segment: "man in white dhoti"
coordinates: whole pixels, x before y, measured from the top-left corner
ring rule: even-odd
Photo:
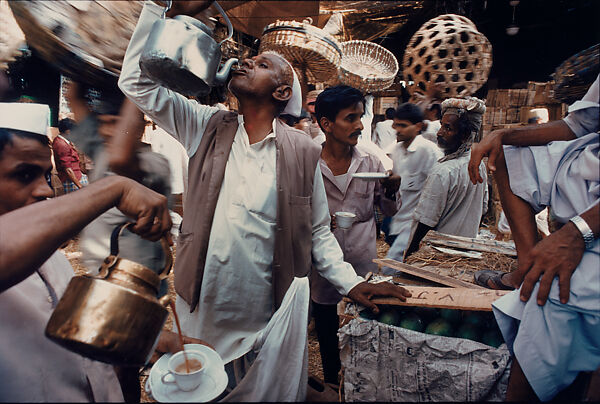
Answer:
[[[583,98],[569,107],[569,115],[563,120],[493,132],[473,148],[469,169],[472,182],[483,181],[477,169],[484,156],[489,156],[488,166],[495,175],[503,207],[512,231],[518,253],[518,270],[490,282],[489,287],[497,288],[497,282],[519,289],[496,301],[493,306],[495,316],[514,359],[506,400],[530,401],[536,397],[543,401],[550,400],[572,383],[580,372],[595,371],[600,365],[600,193],[599,76]],[[552,216],[563,227],[538,242],[534,214],[548,206]],[[590,385],[598,392],[598,383]]]
[[[225,399],[235,401],[277,401],[304,400],[306,390],[307,370],[308,274],[312,264],[342,294],[370,307],[376,307],[369,299],[370,295],[387,294],[404,299],[408,292],[392,285],[370,285],[357,275],[351,266],[343,261],[343,254],[331,231],[327,199],[318,163],[321,149],[301,131],[289,127],[276,117],[281,113],[300,115],[300,85],[290,64],[278,54],[265,53],[243,61],[232,77],[228,87],[238,99],[240,114],[198,104],[153,82],[139,70],[139,57],[153,23],[161,17],[162,7],[146,1],[125,56],[119,86],[149,117],[184,145],[190,158],[187,196],[175,267],[175,288],[177,292],[177,309],[184,333],[212,343],[227,365],[232,391]],[[170,15],[195,12],[186,9],[191,2],[175,2]]]

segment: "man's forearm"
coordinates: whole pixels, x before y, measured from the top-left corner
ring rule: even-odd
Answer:
[[[65,171],[70,180],[79,188],[82,188],[82,186],[80,182],[77,178],[74,172],[71,168],[67,168]]]
[[[30,275],[42,264],[67,240],[75,235],[97,216],[111,207],[120,199],[123,188],[122,178],[113,176],[98,181],[80,191],[27,206],[10,212],[0,216],[0,293],[23,280]]]
[[[538,125],[531,125],[506,129],[502,133],[502,144],[506,145],[521,146],[532,146],[545,145],[553,141],[566,141],[576,139],[575,135],[564,121],[560,120]]]
[[[420,245],[421,240],[425,237],[428,232],[433,229],[433,228],[417,221],[417,226],[413,234],[408,247],[405,253],[405,258],[418,250]]]
[[[137,154],[137,150],[141,145],[140,139],[145,127],[143,114],[131,100],[126,99],[121,107],[118,124],[116,125],[115,132],[107,144],[107,153],[109,157],[109,165],[112,171],[119,175],[127,176],[139,182],[144,175],[140,168]]]

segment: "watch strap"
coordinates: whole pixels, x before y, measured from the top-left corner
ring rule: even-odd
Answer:
[[[586,249],[592,248],[593,245],[596,238],[593,232],[585,220],[579,216],[574,217],[569,220],[575,225],[582,235],[585,245]]]

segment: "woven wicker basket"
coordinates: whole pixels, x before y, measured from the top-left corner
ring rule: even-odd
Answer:
[[[359,40],[354,40],[341,43],[343,56],[339,71],[339,78],[342,83],[353,87],[367,93],[384,90],[392,85],[398,72],[399,66],[396,57],[389,51],[381,46],[371,42]]]
[[[411,95],[425,95],[436,82],[441,88],[443,97],[463,97],[475,93],[487,80],[492,64],[492,46],[486,37],[478,31],[474,23],[464,16],[452,14],[445,14],[434,18],[423,24],[410,40],[404,53],[403,66],[403,78],[408,81],[406,88]]]
[[[600,44],[597,44],[572,56],[566,60],[557,68],[552,76],[555,82],[554,89],[554,98],[566,103],[572,103],[582,98],[585,94],[590,86],[596,78],[600,70]]]
[[[342,53],[341,48],[337,40],[317,27],[311,25],[309,19],[301,23],[294,21],[278,21],[265,27],[261,41],[259,52],[270,51],[278,52],[297,68],[305,73],[308,83],[320,83],[325,82],[337,75],[337,71],[342,59]]]
[[[10,6],[18,23],[25,35],[28,44],[36,50],[43,58],[74,79],[99,87],[115,85],[119,74],[124,54],[143,4],[141,1],[86,1],[78,2],[33,0],[31,1],[9,1]]]

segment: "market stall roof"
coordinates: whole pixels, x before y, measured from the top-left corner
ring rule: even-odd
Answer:
[[[308,17],[313,20],[313,24],[322,28],[333,13],[341,13],[343,16],[346,40],[354,39],[371,40],[396,31],[410,18],[413,13],[422,9],[424,0],[378,1],[268,1],[261,0],[240,1],[219,0],[219,4],[227,11],[235,29],[259,39],[265,26],[278,20],[292,20],[301,21]]]

